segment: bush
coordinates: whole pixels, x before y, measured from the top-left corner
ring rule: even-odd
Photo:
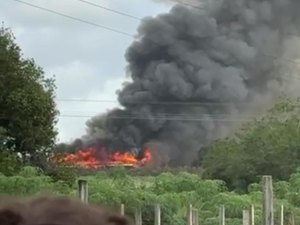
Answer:
[[[125,203],[125,211],[127,215],[134,216],[134,213],[137,208],[142,208],[143,216],[143,224],[148,225],[153,224],[154,220],[154,205],[158,203],[161,207],[162,224],[182,225],[186,224],[186,218],[187,206],[191,204],[199,210],[199,219],[202,225],[213,225],[218,224],[218,213],[220,205],[225,205],[226,211],[226,221],[230,224],[241,224],[242,210],[254,205],[256,215],[255,220],[256,224],[261,224],[262,213],[261,198],[262,200],[261,184],[252,184],[248,187],[249,193],[242,195],[233,192],[229,192],[224,183],[218,180],[203,180],[200,176],[186,172],[178,173],[176,176],[170,173],[163,173],[156,177],[137,177],[131,176],[122,169],[117,169],[107,173],[103,171],[95,175],[81,177],[88,181],[89,191],[89,202],[97,204],[104,204],[116,210],[120,210],[120,205]],[[69,167],[62,167],[57,167],[56,179],[50,176],[45,174],[42,170],[31,167],[23,167],[16,176],[10,176],[0,175],[0,194],[4,194],[21,196],[36,195],[46,192],[52,194],[78,197],[78,189],[75,185],[76,175],[76,171]],[[290,218],[292,214],[297,215],[300,213],[300,201],[298,195],[298,191],[300,188],[300,171],[293,174],[288,182],[274,182],[274,190],[277,198],[274,200],[275,206],[275,218],[278,219],[278,210],[281,204],[284,204],[287,218]]]
[[[67,166],[62,164],[60,165],[52,165],[52,168],[47,171],[47,173],[51,178],[52,176],[53,181],[56,182],[60,181],[65,183],[66,185],[70,187],[74,186],[75,183],[77,178],[76,169],[69,166]]]
[[[0,149],[0,173],[1,173],[7,176],[11,176],[18,173],[21,170],[22,166],[22,161],[20,157],[15,153],[8,151],[6,151],[2,149],[2,152]]]

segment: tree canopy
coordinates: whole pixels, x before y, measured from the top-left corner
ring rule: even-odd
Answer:
[[[34,155],[33,153],[44,152],[50,149],[54,145],[56,134],[55,125],[57,121],[56,118],[57,112],[54,100],[55,94],[55,87],[53,78],[46,78],[42,69],[36,65],[33,59],[27,59],[23,58],[20,48],[15,42],[14,36],[9,29],[2,28],[0,31],[0,125],[2,132],[1,139],[1,143],[5,143],[7,148],[13,148],[14,151],[22,153],[23,155],[27,154]]]
[[[247,184],[257,181],[260,175],[266,174],[271,175],[276,179],[285,180],[299,167],[300,163],[300,113],[299,115],[300,105],[299,100],[295,100],[284,98],[278,102],[263,117],[252,122],[246,125],[232,137],[216,141],[210,146],[204,160],[203,164],[207,176],[222,179],[228,183],[236,187],[241,186],[247,187]]]

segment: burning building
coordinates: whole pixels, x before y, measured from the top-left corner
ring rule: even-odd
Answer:
[[[125,156],[130,149],[140,146],[148,146],[156,164],[183,165],[189,165],[196,159],[199,151],[213,140],[228,134],[243,122],[271,103],[274,96],[278,91],[284,89],[289,82],[285,77],[288,69],[293,65],[285,60],[299,58],[300,52],[300,40],[299,35],[300,27],[299,0],[201,0],[192,2],[198,7],[191,7],[177,3],[168,13],[144,19],[138,29],[138,35],[126,52],[125,56],[128,63],[127,71],[133,81],[126,84],[118,93],[118,99],[124,109],[115,109],[104,115],[98,115],[87,121],[87,134],[70,145],[79,149],[88,146],[92,146],[102,139],[109,140],[106,149],[114,158],[115,149],[119,149],[118,154]]]
[[[130,167],[136,168],[142,166],[150,164],[152,159],[152,155],[150,150],[145,150],[142,157],[135,154],[131,152],[122,152],[106,153],[104,157],[99,154],[99,150],[95,147],[92,147],[84,149],[74,152],[76,153],[68,153],[58,154],[53,157],[52,160],[57,163],[62,163],[89,169],[98,169],[108,167],[113,167],[117,166]]]

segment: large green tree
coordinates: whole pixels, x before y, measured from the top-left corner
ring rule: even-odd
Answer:
[[[203,165],[208,176],[225,180],[228,183],[236,187],[247,187],[248,184],[257,180],[262,175],[271,175],[276,179],[285,180],[289,178],[290,174],[294,172],[300,164],[300,104],[298,100],[293,100],[285,98],[277,102],[271,110],[264,116],[243,127],[235,136],[217,141],[210,146],[207,154],[204,160]]]
[[[9,29],[0,28],[0,127],[5,131],[5,135],[2,134],[2,138],[9,149],[14,145],[14,150],[24,155],[28,154],[33,157],[50,150],[55,142],[56,132],[55,126],[57,113],[56,106],[54,99],[55,95],[55,87],[53,78],[49,79],[45,77],[42,69],[36,65],[33,59],[26,59],[22,56],[21,51],[16,43],[13,35]]]

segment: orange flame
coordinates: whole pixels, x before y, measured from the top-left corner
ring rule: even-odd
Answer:
[[[78,166],[83,168],[96,169],[107,166],[125,166],[136,167],[144,165],[148,163],[152,160],[152,152],[148,149],[144,151],[144,155],[142,159],[140,159],[135,155],[130,152],[121,153],[123,152],[117,152],[113,154],[108,156],[106,160],[100,160],[97,156],[97,152],[95,148],[86,148],[88,149],[81,150],[77,152],[72,154],[57,155],[51,159],[57,163],[66,163],[71,165]]]

